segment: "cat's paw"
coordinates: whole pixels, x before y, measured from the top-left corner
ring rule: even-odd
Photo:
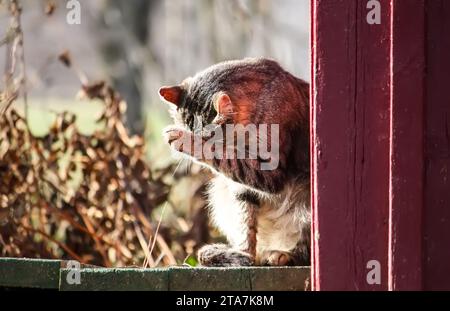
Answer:
[[[168,144],[172,145],[175,143],[174,142],[178,141],[186,136],[188,133],[187,131],[181,128],[174,126],[170,126],[166,128],[165,128],[163,132],[163,135],[164,139]]]
[[[202,247],[198,252],[198,259],[201,265],[206,266],[225,267],[246,266],[250,266],[254,264],[254,261],[251,255],[242,251],[237,250],[230,248],[224,244],[212,244]]]
[[[259,264],[266,266],[287,266],[292,264],[293,260],[292,254],[288,252],[273,250],[271,251],[267,251],[263,252],[259,260]]]
[[[182,152],[188,153],[187,146],[190,146],[190,143],[192,138],[192,134],[188,131],[179,127],[171,126],[164,129],[163,134],[164,139],[171,147],[177,151]]]

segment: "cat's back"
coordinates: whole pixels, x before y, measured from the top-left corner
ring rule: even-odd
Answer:
[[[292,86],[303,91],[308,91],[308,83],[296,77],[284,69],[277,61],[266,58],[245,58],[240,60],[231,60],[218,63],[209,67],[204,70],[197,73],[192,79],[193,88],[200,89],[218,89],[241,95],[246,94],[245,90],[249,91],[255,95],[258,91],[266,94],[277,89],[288,89]]]

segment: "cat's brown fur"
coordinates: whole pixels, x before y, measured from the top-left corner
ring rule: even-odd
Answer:
[[[204,265],[214,266],[307,264],[309,260],[310,234],[309,175],[309,87],[307,83],[295,77],[283,69],[274,61],[266,59],[246,59],[217,64],[184,81],[181,85],[161,88],[160,93],[163,99],[173,104],[175,125],[165,130],[166,141],[175,149],[190,156],[212,169],[218,176],[212,181],[209,193],[212,219],[228,239],[230,245],[208,245],[199,250],[199,261]],[[188,139],[194,143],[195,139],[206,143],[215,131],[195,132],[195,120],[199,116],[203,125],[212,124],[225,130],[227,124],[258,124],[279,125],[279,161],[277,167],[271,170],[261,170],[263,159],[259,158],[218,158],[208,159],[202,154],[194,154],[193,149],[182,145],[180,141]],[[224,144],[228,145],[228,140],[224,138]]]

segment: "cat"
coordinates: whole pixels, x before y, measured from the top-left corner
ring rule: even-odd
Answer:
[[[186,79],[180,85],[160,87],[159,96],[170,105],[174,124],[164,130],[165,140],[174,150],[191,158],[212,170],[215,176],[211,182],[208,192],[210,214],[213,222],[226,237],[229,243],[205,245],[197,253],[200,264],[204,266],[238,266],[267,265],[271,266],[306,265],[310,264],[310,180],[309,145],[309,84],[286,71],[274,60],[262,58],[247,58],[242,60],[226,61],[212,66]],[[252,124],[257,125],[265,124],[278,127],[277,166],[271,169],[261,169],[268,159],[257,156],[250,157],[250,138],[244,138],[245,158],[236,156],[236,142],[228,143],[243,129],[237,125],[247,126]],[[276,131],[269,133],[270,139],[261,139],[262,130],[256,130],[257,141],[263,140],[274,149],[273,137]],[[219,131],[225,133],[231,126],[236,126],[231,136],[222,135],[219,139],[212,139]],[[214,154],[221,149],[223,157],[207,157],[204,150],[209,150]],[[211,148],[196,148],[199,143]],[[226,155],[231,146],[233,157]]]

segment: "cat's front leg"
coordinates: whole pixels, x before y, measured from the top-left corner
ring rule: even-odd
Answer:
[[[198,259],[202,266],[219,266],[223,267],[228,266],[250,266],[255,264],[256,250],[256,207],[251,203],[240,205],[240,213],[243,218],[239,219],[235,219],[234,228],[228,227],[229,233],[225,232],[229,239],[231,245],[219,244],[206,245],[198,251]]]

